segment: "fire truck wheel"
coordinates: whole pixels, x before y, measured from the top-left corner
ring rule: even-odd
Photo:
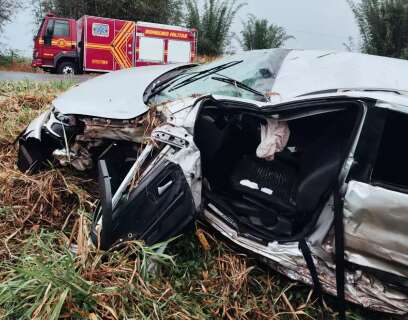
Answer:
[[[76,67],[74,62],[66,61],[61,63],[60,63],[57,68],[57,73],[60,74],[76,74]]]

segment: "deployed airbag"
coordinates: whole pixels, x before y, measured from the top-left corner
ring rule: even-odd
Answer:
[[[267,119],[266,124],[261,126],[261,142],[257,148],[256,153],[258,157],[267,160],[274,160],[275,153],[282,151],[285,147],[289,139],[290,131],[288,126],[286,122],[279,121],[275,119]]]

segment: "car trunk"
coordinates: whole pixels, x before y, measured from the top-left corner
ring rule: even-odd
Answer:
[[[244,233],[262,241],[283,240],[295,239],[314,225],[319,213],[334,189],[351,141],[351,136],[357,120],[358,110],[355,103],[342,103],[337,105],[319,106],[307,106],[299,111],[290,110],[268,115],[252,112],[221,108],[210,104],[203,106],[195,126],[195,141],[201,152],[205,198],[219,209],[225,216],[226,220],[235,225],[240,233]],[[286,123],[290,131],[289,139],[284,149],[276,153],[273,160],[267,160],[257,157],[256,151],[261,141],[261,127],[272,117]]]

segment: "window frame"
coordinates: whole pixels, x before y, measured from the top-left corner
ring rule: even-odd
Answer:
[[[70,24],[68,20],[60,19],[54,19],[53,32],[52,36],[55,37],[69,37],[71,32],[70,28]],[[55,34],[55,28],[57,23],[62,23],[66,25],[67,29],[67,34]]]
[[[47,37],[51,37],[52,39],[54,31],[55,19],[49,19],[47,22],[47,24],[45,28],[44,36]],[[51,32],[48,31],[50,30]]]
[[[192,44],[190,41],[180,40],[169,39],[168,42],[168,53],[167,55],[168,63],[189,63],[191,60],[192,50]],[[186,45],[186,48],[188,44],[188,60],[186,61],[181,61],[181,59],[177,60],[172,60],[171,57],[173,50],[171,46],[173,45],[177,45],[179,44]]]
[[[376,186],[393,191],[403,193],[408,193],[408,180],[405,185],[401,184],[397,182],[388,181],[392,179],[385,179],[375,174],[376,167],[379,160],[380,154],[386,154],[382,148],[383,140],[387,129],[387,125],[389,121],[393,121],[392,117],[398,116],[407,117],[407,125],[408,123],[408,113],[403,112],[398,110],[392,110],[388,109],[385,114],[385,118],[381,133],[379,136],[379,140],[377,149],[375,151],[375,159],[370,173],[369,174],[368,183],[373,186]],[[392,167],[393,163],[392,162],[386,167]]]
[[[165,62],[165,41],[163,38],[149,37],[140,37],[139,40],[139,56],[138,61],[145,62],[159,63],[161,64]],[[144,51],[142,47],[142,43],[145,39],[161,41],[162,43],[161,54],[161,58],[160,60],[156,60],[152,58],[142,56],[142,52],[144,55]]]

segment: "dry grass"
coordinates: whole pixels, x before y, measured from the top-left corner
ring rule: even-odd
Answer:
[[[0,247],[0,255],[3,257],[17,254],[11,250],[9,244],[18,242],[20,236],[29,229],[41,226],[47,226],[51,228],[60,227],[66,224],[67,217],[80,209],[89,210],[93,199],[85,190],[87,186],[94,185],[88,189],[95,189],[94,184],[89,178],[78,177],[68,172],[54,169],[31,176],[27,176],[16,169],[16,151],[13,143],[20,131],[24,129],[28,122],[42,112],[52,100],[56,94],[71,84],[62,85],[58,83],[50,84],[35,84],[27,82],[14,83],[10,82],[3,82],[0,89],[0,209],[7,213],[0,223],[0,232],[4,237],[3,246]]]
[[[0,71],[7,71],[22,72],[39,73],[43,73],[43,71],[41,69],[32,67],[30,62],[19,62],[17,63],[13,63],[5,65],[0,65]]]
[[[28,122],[42,111],[55,95],[71,84],[36,84],[26,82],[22,83],[0,83],[0,239],[0,317],[11,319],[187,319],[313,319],[319,316],[310,294],[310,288],[293,282],[263,267],[254,260],[242,254],[237,253],[207,231],[201,229],[197,238],[192,232],[168,244],[168,255],[156,253],[155,247],[147,248],[139,242],[129,243],[122,251],[104,253],[88,246],[90,216],[95,204],[97,187],[91,177],[78,174],[68,169],[53,168],[30,177],[19,172],[15,169],[16,151],[11,143],[17,134]],[[352,313],[349,319],[367,319],[366,313],[362,316]]]
[[[0,71],[7,71],[30,72],[42,72],[42,70],[38,68],[33,68],[31,65],[31,59],[24,57],[21,56],[15,53],[12,55],[9,51],[7,54],[5,53],[2,54],[0,51]]]

